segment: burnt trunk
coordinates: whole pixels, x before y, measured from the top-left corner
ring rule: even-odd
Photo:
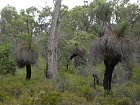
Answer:
[[[94,82],[94,87],[97,85],[99,85],[99,79],[97,74],[93,74]]]
[[[31,65],[29,64],[30,65],[26,65],[26,80],[30,80],[31,76]]]
[[[103,84],[104,90],[108,92],[111,90],[111,83],[113,71],[115,67],[118,63],[120,60],[120,56],[115,56],[111,57],[107,56],[107,58],[106,56],[104,62],[106,69],[105,70]]]

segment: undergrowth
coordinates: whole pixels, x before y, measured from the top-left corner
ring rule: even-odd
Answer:
[[[133,71],[133,77],[131,81],[126,81],[128,82],[122,83],[116,82],[112,84],[112,92],[108,95],[104,94],[104,92],[101,82],[100,85],[95,87],[93,84],[93,80],[92,75],[86,76],[82,76],[78,74],[74,68],[75,67],[71,67],[67,70],[64,66],[59,72],[59,77],[56,81],[48,80],[45,77],[44,71],[45,69],[45,62],[41,60],[40,66],[37,68],[33,67],[32,73],[32,77],[30,81],[26,81],[25,78],[25,69],[26,68],[17,70],[15,76],[11,75],[4,75],[0,77],[0,105],[140,105],[140,84],[139,79],[140,81],[139,71],[138,67],[135,67]],[[99,68],[103,68],[102,64]],[[100,71],[100,73],[102,73],[105,71]],[[100,74],[101,75],[103,76],[103,74]]]

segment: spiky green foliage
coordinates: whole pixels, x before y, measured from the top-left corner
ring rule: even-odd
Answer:
[[[118,23],[115,29],[114,30],[118,37],[124,37],[126,34],[127,29],[128,31],[129,25],[128,21],[121,21],[123,22]]]
[[[113,8],[112,8],[110,3],[108,2],[107,4],[106,0],[96,0],[95,2],[97,6],[95,9],[95,11],[97,18],[103,21],[110,21],[111,17],[109,17],[113,14],[112,13]]]
[[[36,64],[38,60],[38,53],[36,52],[34,47],[30,48],[28,44],[24,43],[20,44],[17,48],[15,54],[18,68],[19,67],[20,68],[22,68],[26,65],[32,64]]]
[[[96,26],[94,30],[95,31],[95,35],[96,34],[99,36],[103,36],[104,35],[103,28],[102,30],[101,26]]]
[[[133,53],[135,50],[135,44],[130,40],[126,38],[119,38],[114,35],[104,35],[106,36],[96,38],[91,45],[90,52],[91,58],[93,58],[93,62],[95,63],[99,61],[104,60],[104,58],[107,54],[108,55],[111,57],[116,56],[120,56],[121,58],[121,60],[128,60],[131,56],[132,58]]]

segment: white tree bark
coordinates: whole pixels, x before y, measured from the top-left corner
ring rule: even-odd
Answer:
[[[46,72],[47,74],[46,75],[48,79],[55,79],[57,77],[58,73],[58,63],[57,59],[58,53],[58,28],[59,14],[61,5],[61,1],[63,0],[55,0],[54,6],[54,10],[52,16],[52,21],[51,25],[50,32],[48,40],[48,54],[47,59],[48,57],[47,69],[46,67],[47,72]]]

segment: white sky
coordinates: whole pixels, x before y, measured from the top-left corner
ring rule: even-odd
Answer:
[[[19,11],[19,10],[28,8],[32,6],[35,6],[39,8],[44,7],[46,5],[50,6],[51,8],[53,5],[53,0],[0,0],[0,10],[4,7],[9,4],[12,6],[16,7],[17,10]],[[83,3],[84,5],[83,0],[62,0],[62,4],[64,4],[68,6],[70,8],[71,8],[77,5],[83,5]],[[88,0],[89,2],[93,0]]]
[[[45,5],[47,5],[51,7],[53,6],[53,0],[0,0],[0,10],[4,7],[9,4],[12,6],[14,6],[17,10],[18,11],[22,9],[24,9],[28,8],[32,6],[36,6],[38,8],[45,7]],[[76,6],[77,5],[83,5],[84,4],[83,1],[85,0],[62,0],[62,4],[64,4],[68,6],[70,8],[72,8]],[[129,0],[132,2],[137,2],[137,0]],[[86,0],[90,2],[94,0]]]

